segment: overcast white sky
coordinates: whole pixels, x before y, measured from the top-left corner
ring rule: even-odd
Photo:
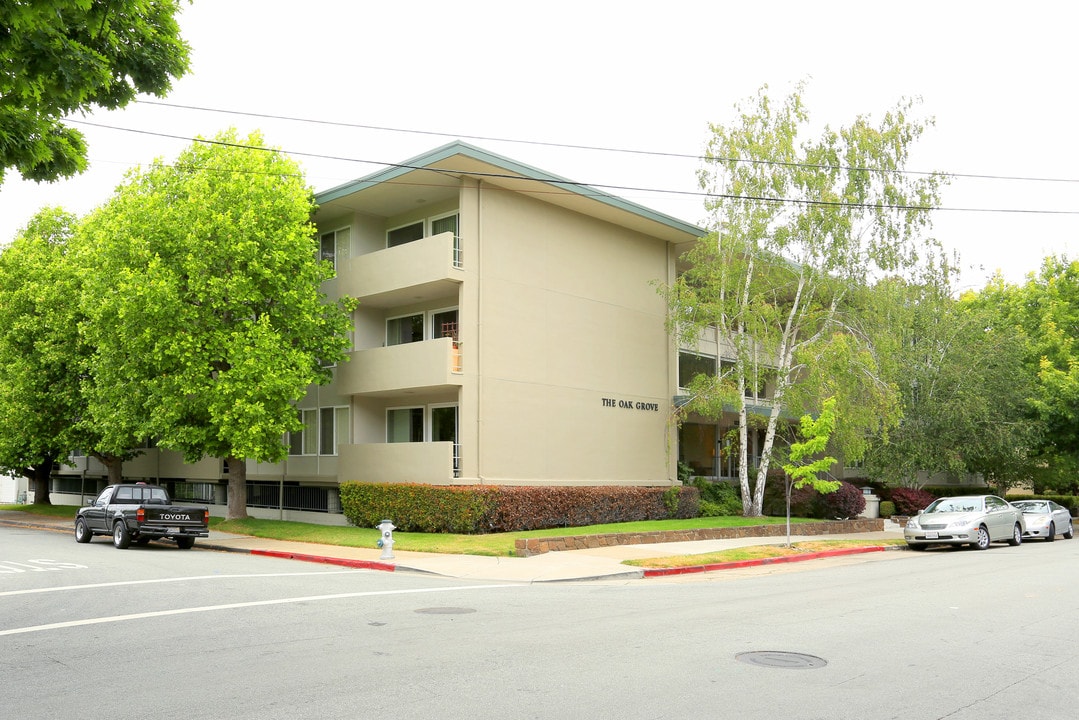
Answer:
[[[182,34],[192,47],[192,70],[163,102],[223,112],[141,104],[79,118],[90,145],[90,171],[73,180],[35,186],[10,172],[0,190],[0,242],[8,242],[43,205],[58,205],[81,215],[107,200],[127,169],[159,157],[172,160],[196,135],[210,136],[227,127],[263,131],[268,143],[295,154],[315,190],[324,190],[458,138],[578,182],[642,189],[609,191],[694,224],[704,221],[701,197],[643,190],[696,192],[697,160],[529,145],[504,139],[699,155],[708,139],[708,123],[731,123],[735,105],[767,82],[774,96],[785,95],[799,79],[808,79],[807,102],[815,122],[840,127],[859,114],[880,115],[903,96],[922,98],[921,112],[937,122],[917,145],[909,169],[1058,180],[957,179],[943,193],[944,210],[935,213],[934,232],[946,246],[959,252],[964,269],[959,286],[979,287],[999,268],[1009,282],[1021,282],[1049,253],[1079,257],[1079,144],[1076,133],[1079,8],[1059,0],[1023,2],[777,2],[549,0],[533,3],[471,1],[357,2],[353,0],[195,0],[181,15]],[[241,115],[237,111],[397,129],[349,128]],[[974,212],[957,208],[1044,212]]]

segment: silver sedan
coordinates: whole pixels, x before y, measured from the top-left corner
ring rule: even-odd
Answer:
[[[991,543],[1004,541],[1016,547],[1021,544],[1024,531],[1023,513],[1000,497],[989,495],[939,498],[920,513],[909,520],[904,530],[904,537],[911,550],[925,550],[929,545],[942,544],[961,545],[968,544],[979,550],[987,549]]]
[[[1043,538],[1048,541],[1055,540],[1056,534],[1061,533],[1065,539],[1071,539],[1073,535],[1072,517],[1068,509],[1051,500],[1023,500],[1010,503],[1022,511],[1025,523],[1024,537],[1030,537]]]

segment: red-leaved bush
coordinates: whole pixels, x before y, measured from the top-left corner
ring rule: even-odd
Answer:
[[[919,489],[898,487],[890,490],[890,499],[895,505],[897,514],[909,516],[916,515],[936,499],[932,494],[924,490]]]

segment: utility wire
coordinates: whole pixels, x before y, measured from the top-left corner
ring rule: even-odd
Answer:
[[[927,206],[919,205],[852,203],[795,198],[787,198],[659,189],[573,181],[554,178],[541,178],[540,182],[559,186],[590,189],[602,189],[626,192],[641,192],[670,195],[679,195],[715,199],[748,201],[809,206],[849,207],[867,209],[997,213],[1002,214],[1069,215],[1079,215],[1079,211]],[[460,170],[450,170],[380,161],[252,146],[199,137],[195,138],[152,131],[118,127],[89,121],[70,119],[72,124],[94,127],[179,140],[268,152],[280,152],[292,156],[366,164],[410,170],[420,170],[449,175],[485,178],[522,179],[521,175]]]
[[[706,162],[756,164],[819,169],[931,176],[944,176],[954,178],[1057,183],[1079,183],[1079,178],[1049,178],[1045,177],[922,171],[912,170],[886,170],[864,167],[764,160],[734,157],[728,158],[657,151],[652,151],[539,141],[399,128],[279,115],[266,113],[220,109],[147,100],[136,100],[138,104],[190,110],[340,127],[474,140],[548,147],[696,160]]]

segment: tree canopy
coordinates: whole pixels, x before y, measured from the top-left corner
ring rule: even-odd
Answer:
[[[54,462],[75,447],[74,429],[82,406],[77,352],[73,350],[77,337],[75,326],[78,298],[75,282],[65,262],[78,219],[58,208],[45,208],[39,212],[0,254],[0,418],[0,467],[17,472],[35,480],[35,502],[49,504],[49,478]]]
[[[65,116],[97,106],[109,109],[122,108],[142,92],[164,97],[173,82],[188,70],[189,47],[180,37],[177,17],[181,0],[38,0],[0,3],[0,183],[7,168],[16,168],[24,178],[36,181],[51,181],[85,171],[87,148],[82,132],[64,123]]]
[[[313,196],[296,164],[279,152],[266,150],[258,133],[242,140],[233,131],[192,145],[171,165],[158,162],[146,170],[132,172],[110,201],[86,218],[83,266],[88,274],[82,305],[90,320],[87,333],[95,348],[88,406],[106,441],[121,441],[128,437],[156,438],[160,447],[181,451],[189,462],[208,456],[225,458],[229,467],[229,518],[246,516],[246,459],[267,462],[280,461],[288,450],[283,441],[286,432],[300,429],[295,405],[311,383],[329,381],[332,364],[346,360],[351,304],[327,302],[320,285],[333,271],[318,259],[312,224]]]
[[[805,139],[810,118],[799,87],[784,100],[774,103],[763,88],[729,127],[713,126],[700,184],[709,193],[710,231],[683,259],[681,274],[668,292],[672,327],[683,344],[691,344],[708,328],[717,328],[725,356],[731,359],[730,369],[693,385],[690,400],[681,410],[713,417],[726,410],[738,413],[739,473],[745,515],[761,515],[766,478],[782,414],[809,412],[836,389],[837,414],[850,429],[837,428],[836,437],[850,440],[896,418],[894,389],[878,378],[868,338],[849,311],[854,293],[877,275],[939,266],[942,255],[938,245],[924,234],[929,229],[929,210],[937,204],[941,176],[904,173],[910,148],[929,123],[909,117],[914,104],[904,100],[877,121],[861,115],[839,131],[826,126],[816,139]],[[754,487],[750,487],[748,428],[753,413],[764,413],[765,431]],[[756,408],[746,398],[764,386],[769,389],[767,402]],[[814,370],[825,360],[832,372],[828,378]],[[852,443],[848,455],[857,455],[864,447]]]

